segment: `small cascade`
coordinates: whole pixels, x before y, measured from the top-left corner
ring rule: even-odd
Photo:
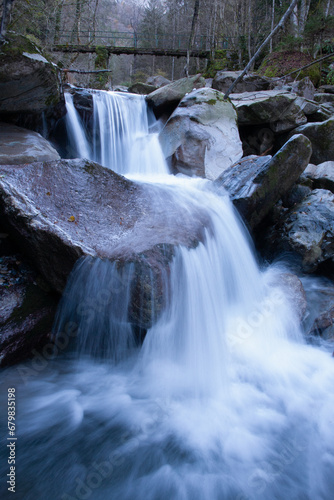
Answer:
[[[151,132],[158,129],[157,122],[152,112],[147,109],[144,96],[103,91],[93,91],[92,95],[93,101],[93,144],[89,145],[85,131],[84,125],[73,105],[73,97],[69,94],[65,94],[67,110],[67,119],[69,126],[69,133],[71,144],[78,157],[89,158],[122,175],[136,174],[143,175],[159,175],[168,173],[168,169],[164,160],[159,143],[157,131]]]
[[[92,159],[92,155],[91,148],[88,142],[85,130],[81,119],[79,114],[75,108],[73,100],[73,96],[69,93],[64,93],[67,113],[66,116],[66,123],[70,145],[74,156],[80,158]]]

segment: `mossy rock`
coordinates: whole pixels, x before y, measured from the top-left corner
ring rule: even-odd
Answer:
[[[277,77],[281,77],[306,65],[313,62],[314,60],[311,56],[297,51],[283,51],[270,54],[265,58],[257,72],[259,75],[271,78]],[[321,79],[321,74],[319,64],[316,64],[294,75],[294,78],[299,80],[308,76],[314,85],[319,86]]]

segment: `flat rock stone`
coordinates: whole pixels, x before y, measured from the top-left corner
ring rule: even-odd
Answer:
[[[60,159],[58,152],[53,148],[51,144],[38,133],[16,126],[0,122],[0,165],[16,164],[16,165],[38,161],[55,160]]]
[[[238,132],[236,112],[230,102],[224,101],[222,93],[209,88],[203,88],[191,92],[185,96],[166,124],[160,135],[160,142],[166,158],[172,158],[172,165],[178,171],[186,174],[199,176],[214,180],[220,175],[222,171],[241,158],[242,154],[242,146]]]
[[[311,153],[311,145],[309,140],[301,135],[294,135],[273,157],[269,156],[260,157],[252,156],[244,158],[224,171],[214,184],[218,188],[224,187],[228,192],[235,206],[252,229],[256,227],[269,212],[276,202],[286,193],[290,190],[308,164]]]

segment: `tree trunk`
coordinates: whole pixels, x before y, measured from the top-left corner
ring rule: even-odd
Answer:
[[[185,68],[185,72],[187,77],[189,76],[190,53],[190,52],[193,46],[196,32],[197,20],[198,22],[199,6],[200,0],[195,0],[194,9],[191,28],[187,52],[187,59]]]
[[[271,21],[271,32],[272,32],[274,28],[275,12],[275,0],[272,0],[272,4]],[[272,45],[273,40],[271,37],[270,42],[270,53],[272,53],[273,47],[273,43]]]
[[[72,42],[76,40],[79,44],[80,40],[79,34],[80,30],[81,10],[81,1],[83,0],[76,0],[75,18],[72,30],[72,38],[71,36]]]
[[[54,42],[55,44],[59,43],[60,33],[61,19],[64,0],[59,0],[57,3],[56,9],[55,22],[55,27]]]
[[[294,9],[298,1],[299,0],[292,0],[291,4],[275,28],[260,46],[252,58],[248,63],[245,68],[236,80],[232,84],[225,94],[223,99],[227,99],[227,98],[234,88],[242,79],[249,69],[254,62],[261,53],[263,49],[268,43],[273,36],[278,32],[278,30],[282,28]]]
[[[10,21],[11,11],[14,0],[3,0],[3,8],[1,24],[0,31],[0,41],[4,41],[7,29],[8,24]]]
[[[94,11],[93,16],[93,41],[95,40],[96,32],[96,21],[97,13],[99,2],[99,0],[96,0],[95,3]]]

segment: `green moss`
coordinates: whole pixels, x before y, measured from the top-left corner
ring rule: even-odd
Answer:
[[[275,52],[267,56],[262,63],[258,71],[259,75],[267,77],[280,77],[288,74],[293,71],[297,70],[303,66],[313,62],[313,58],[310,56],[301,52],[290,50],[292,51],[287,51]],[[319,64],[316,64],[298,73],[295,73],[294,78],[298,79],[302,79],[307,76],[308,76],[316,87],[320,83],[321,75]]]
[[[207,101],[207,104],[211,105],[215,105],[217,101],[216,99],[211,99]]]

